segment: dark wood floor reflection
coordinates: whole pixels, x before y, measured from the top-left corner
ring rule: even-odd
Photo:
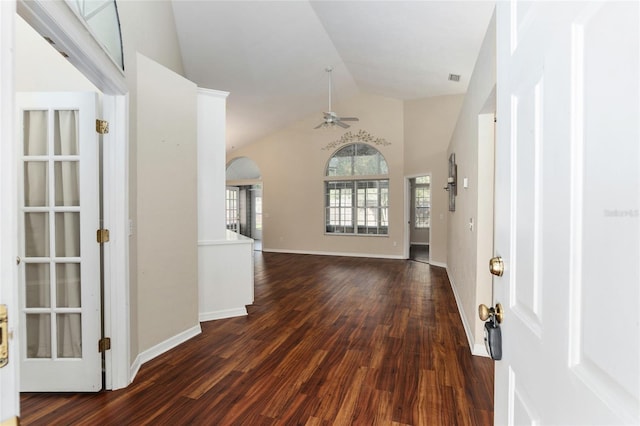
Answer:
[[[412,244],[410,247],[410,254],[409,256],[411,260],[417,261],[425,263],[429,263],[430,261],[429,249],[429,245],[418,245]]]
[[[445,270],[413,261],[280,254],[256,252],[256,300],[245,317],[202,323],[202,334],[142,366],[134,382],[127,389],[90,394],[22,394],[22,425],[122,425],[126,424],[195,425],[489,425],[493,424],[493,362],[471,355]]]

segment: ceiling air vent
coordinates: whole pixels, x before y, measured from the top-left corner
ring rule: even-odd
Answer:
[[[449,74],[448,80],[450,81],[459,82],[460,80],[460,75],[454,74]]]

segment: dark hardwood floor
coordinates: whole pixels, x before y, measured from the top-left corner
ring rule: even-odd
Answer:
[[[425,263],[429,263],[430,259],[429,254],[429,245],[410,245],[410,252],[409,256],[411,260]]]
[[[202,323],[203,334],[143,365],[133,383],[127,389],[89,394],[22,394],[22,425],[123,425],[127,424],[188,425],[491,425],[493,421],[493,361],[471,355],[444,269],[413,261],[280,254],[256,252],[255,304],[248,307],[249,316]]]

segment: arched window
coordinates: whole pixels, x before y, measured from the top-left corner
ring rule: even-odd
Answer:
[[[360,143],[345,146],[335,152],[328,162],[325,174],[325,231],[329,234],[343,234],[388,235],[388,228],[389,207],[388,200],[389,189],[388,168],[386,161],[380,152],[372,146]]]

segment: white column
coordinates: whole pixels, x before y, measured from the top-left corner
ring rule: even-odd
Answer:
[[[197,151],[198,221],[198,242],[222,240],[226,239],[225,214],[225,181],[226,158],[225,139],[226,115],[226,99],[229,93],[227,92],[198,88],[198,144]]]

